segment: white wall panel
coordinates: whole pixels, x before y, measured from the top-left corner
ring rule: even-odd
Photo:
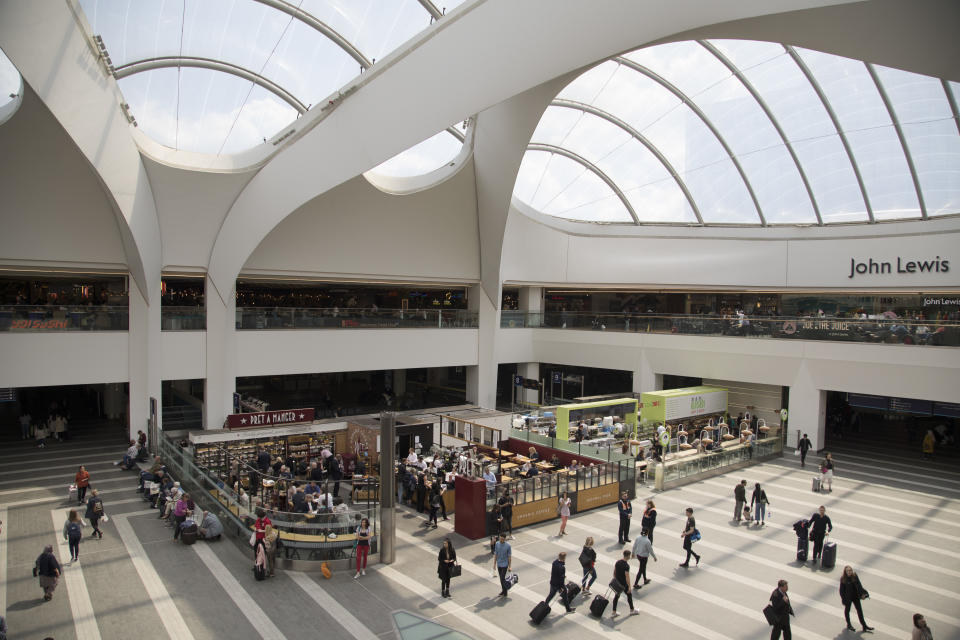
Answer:
[[[375,329],[316,330],[237,331],[237,376],[283,375],[292,374],[453,366],[475,366],[478,361],[478,329]]]
[[[5,363],[0,369],[0,387],[24,387],[90,384],[124,382],[128,381],[128,332],[35,332],[13,333],[0,333],[0,362]]]
[[[174,380],[197,379],[206,377],[206,341],[207,333],[203,331],[162,331],[161,336],[161,380]]]
[[[472,162],[445,182],[427,191],[406,195],[391,195],[380,191],[361,176],[304,205],[275,228],[253,252],[244,267],[244,273],[314,274],[332,276],[402,279],[479,281],[479,248]]]

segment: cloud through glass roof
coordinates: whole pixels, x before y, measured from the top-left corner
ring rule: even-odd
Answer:
[[[597,65],[570,82],[549,105],[532,137],[515,185],[515,196],[542,213],[571,220],[608,223],[741,224],[759,225],[844,223],[926,218],[960,212],[960,134],[957,117],[958,84],[828,54],[766,42],[714,40],[670,43],[638,50]]]

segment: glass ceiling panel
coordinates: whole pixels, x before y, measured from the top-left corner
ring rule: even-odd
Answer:
[[[864,200],[853,169],[839,136],[835,134],[830,136],[814,138],[793,142],[793,147],[802,165],[813,190],[824,223],[868,222],[869,218]]]
[[[687,41],[660,45],[628,53],[625,57],[642,65],[661,76],[668,79],[682,91],[692,98],[730,75],[730,71],[715,57],[694,41]]]
[[[665,223],[697,224],[696,216],[689,202],[675,181],[668,177],[658,181],[645,184],[637,188],[627,190],[625,194],[642,222]]]
[[[0,110],[14,100],[20,93],[22,88],[20,75],[17,69],[0,49]]]
[[[808,194],[795,164],[784,146],[780,144],[738,157],[761,206],[767,224],[817,224],[816,214]]]
[[[748,71],[754,67],[773,59],[785,55],[785,51],[782,45],[778,43],[742,40],[710,40],[711,44],[715,46],[743,72]]]
[[[408,177],[427,174],[453,161],[462,148],[462,143],[445,130],[384,162],[370,171],[376,174],[395,177]]]
[[[919,179],[928,215],[933,216],[960,213],[960,138],[955,121],[951,119],[905,124],[903,129]]]
[[[213,118],[218,125],[232,121],[230,132],[218,153],[225,154],[237,153],[271,139],[298,116],[296,110],[267,90],[255,85],[240,109],[229,112],[208,112],[203,121],[209,122]],[[198,142],[196,146],[200,149],[208,148],[206,144]],[[213,79],[213,83],[220,83],[223,74],[217,74],[220,78]],[[231,82],[234,78],[226,75],[226,82]],[[201,135],[198,130],[197,137]]]
[[[921,215],[915,187],[900,142],[892,125],[887,127],[846,132],[868,192],[875,219],[882,220],[916,217]]]
[[[579,164],[567,158],[544,152],[530,151],[527,156],[535,155],[548,156],[547,162],[535,162],[521,168],[521,174],[528,173],[518,180],[529,184],[525,189],[533,195],[528,201],[537,209],[548,215],[576,220],[599,222],[633,222],[621,201],[599,177]],[[542,166],[546,168],[537,176],[535,170]]]
[[[176,0],[157,2],[126,0],[79,0],[94,34],[102,36],[115,66],[158,57],[197,57],[226,62],[266,77],[305,105],[316,104],[361,73],[360,65],[334,42],[299,19],[254,0]],[[151,79],[132,82],[130,77],[120,82],[134,93],[126,97],[144,131],[156,132],[162,144],[207,153],[222,153],[243,148],[239,144],[260,143],[297,117],[297,113],[259,87],[245,91],[239,108],[234,102],[237,79],[218,81],[218,90],[229,84],[226,96],[214,96],[209,90],[212,80],[201,83],[191,78],[186,81],[200,89],[205,98],[189,97],[195,104],[184,110],[184,98],[151,95],[162,87],[170,91],[169,73]],[[369,59],[380,59],[430,25],[431,15],[417,0],[295,0],[291,3],[330,26]],[[439,165],[448,159],[450,144],[440,142],[417,149],[414,156],[435,149]],[[205,114],[215,121],[176,123],[194,113]],[[450,0],[441,6],[451,10],[463,0]],[[201,132],[199,140],[187,140],[183,133]],[[288,114],[286,123],[278,124],[276,118],[282,113]],[[262,122],[247,119],[247,111],[262,118]],[[163,120],[150,125],[145,121],[157,115]],[[237,124],[224,130],[223,118]],[[173,84],[183,90],[184,79]],[[216,141],[213,132],[226,136]],[[243,102],[256,99],[257,105]]]

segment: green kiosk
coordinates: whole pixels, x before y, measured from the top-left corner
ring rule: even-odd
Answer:
[[[642,407],[641,412],[642,422],[645,427],[658,424],[671,425],[681,421],[714,415],[722,416],[728,409],[728,390],[722,388],[707,386],[690,387],[642,393],[641,399]]]

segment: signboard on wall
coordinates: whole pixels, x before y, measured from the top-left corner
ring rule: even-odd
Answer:
[[[665,402],[665,420],[672,420],[723,412],[727,410],[727,390],[717,390],[715,391],[707,391],[686,395],[668,397]]]
[[[513,506],[513,513],[512,524],[518,527],[536,523],[551,519],[558,515],[557,508],[558,503],[556,498],[550,498],[546,499],[517,505]]]
[[[227,429],[238,429],[256,427],[265,427],[310,422],[314,420],[314,408],[282,410],[264,412],[231,414],[227,416]]]
[[[600,506],[611,504],[618,501],[619,497],[619,482],[613,482],[606,485],[589,489],[581,490],[577,492],[577,513]]]

